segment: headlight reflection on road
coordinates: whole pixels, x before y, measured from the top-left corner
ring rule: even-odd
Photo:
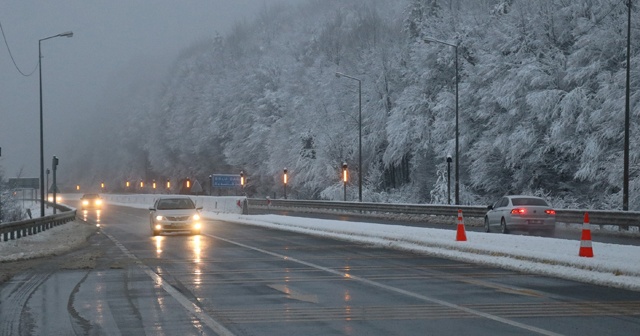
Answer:
[[[347,302],[351,301],[351,296],[349,291],[347,290],[345,290],[344,295],[344,301]]]
[[[162,249],[162,244],[164,237],[160,236],[156,236],[152,238],[155,240],[156,249],[156,253],[158,256],[163,252]]]
[[[87,210],[83,210],[83,221],[85,221],[86,223],[88,215],[88,211]]]
[[[201,252],[202,244],[201,237],[199,236],[193,236],[193,246],[194,262],[196,263],[200,263],[201,261]]]
[[[201,270],[197,265],[194,271],[194,284],[197,289],[199,289],[202,282],[201,275],[202,275],[202,271]]]
[[[96,210],[96,226],[99,227],[101,226],[101,222],[100,224],[101,218],[101,210]]]

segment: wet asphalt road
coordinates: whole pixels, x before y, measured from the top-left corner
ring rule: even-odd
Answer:
[[[640,293],[603,287],[485,267],[438,258],[286,232],[215,221],[207,222],[201,236],[177,235],[150,237],[147,210],[111,206],[100,213],[102,232],[92,239],[90,249],[81,253],[95,253],[95,266],[72,269],[45,265],[19,274],[0,288],[0,334],[6,335],[309,335],[636,335],[640,329]],[[87,221],[97,221],[96,212],[88,212]]]

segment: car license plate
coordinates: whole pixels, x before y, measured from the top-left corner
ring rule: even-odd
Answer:
[[[529,224],[543,224],[543,221],[541,220],[529,220],[529,222],[528,220]]]

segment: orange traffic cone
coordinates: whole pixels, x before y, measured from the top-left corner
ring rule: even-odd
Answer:
[[[593,251],[592,247],[591,232],[588,213],[585,213],[581,239],[579,254],[580,257],[594,257]]]
[[[463,219],[462,210],[458,210],[458,221],[457,228],[456,241],[467,241],[464,225]]]

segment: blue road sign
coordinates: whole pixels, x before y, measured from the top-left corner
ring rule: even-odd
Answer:
[[[212,174],[212,187],[224,188],[241,187],[241,179],[240,175],[224,174]]]

